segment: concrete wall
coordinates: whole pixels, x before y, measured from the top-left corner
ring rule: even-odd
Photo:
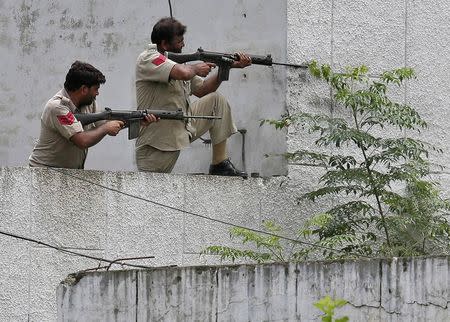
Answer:
[[[421,1],[290,1],[178,1],[172,0],[174,15],[189,25],[186,51],[193,51],[199,46],[212,50],[245,50],[259,54],[271,53],[276,60],[298,63],[313,59],[329,63],[338,68],[363,63],[369,66],[374,74],[386,69],[404,65],[416,68],[419,77],[396,95],[416,107],[431,125],[424,138],[444,148],[445,154],[438,160],[447,164],[449,143],[446,118],[450,92],[449,67],[447,60],[450,42],[448,27],[449,3],[443,0]],[[123,109],[134,105],[133,69],[135,58],[149,40],[150,28],[159,16],[168,15],[168,1],[109,2],[98,0],[72,2],[27,0],[0,0],[0,55],[2,62],[0,73],[0,166],[24,165],[38,134],[40,114],[44,103],[61,86],[70,63],[75,59],[87,60],[104,71],[108,79],[99,98],[100,105]],[[174,264],[189,265],[216,263],[216,259],[198,256],[201,247],[217,243],[235,245],[229,239],[227,227],[134,200],[45,169],[0,168],[1,228],[97,255],[113,258],[152,255],[157,258],[142,263],[153,266]],[[89,171],[72,173],[154,200],[236,223],[259,227],[263,219],[270,218],[295,229],[302,220],[316,212],[315,205],[303,204],[297,207],[294,197],[316,183],[317,171],[290,165],[288,178],[254,179],[246,181],[236,178]],[[244,71],[232,71],[231,81],[223,85],[221,91],[230,98],[239,127],[248,129],[247,171],[267,174],[284,173],[284,166],[279,159],[262,159],[261,154],[313,146],[312,140],[298,129],[292,129],[285,135],[257,125],[259,118],[277,117],[287,104],[291,113],[299,110],[316,111],[326,105],[333,113],[326,88],[299,70],[255,66]],[[0,273],[0,320],[51,321],[55,317],[54,287],[67,273],[97,266],[94,262],[65,255],[27,243],[0,236],[2,248]],[[108,138],[89,152],[87,167],[92,169],[133,170],[132,143],[122,134],[116,138]],[[209,149],[199,143],[184,153],[177,167],[176,172],[203,172],[207,169]],[[242,136],[235,135],[231,143],[231,154],[240,166]],[[441,176],[448,195],[448,177],[446,169]],[[189,153],[200,153],[193,163]]]
[[[63,86],[65,76],[72,62],[77,59],[90,62],[104,72],[108,82],[101,88],[98,100],[99,106],[117,109],[135,109],[134,71],[136,59],[150,41],[151,28],[160,17],[169,15],[168,0],[117,1],[113,4],[105,0],[57,1],[35,0],[1,0],[0,5],[0,54],[2,65],[0,72],[0,166],[20,166],[28,164],[28,157],[39,134],[41,112],[45,102]],[[282,61],[286,60],[286,2],[269,2],[263,5],[257,0],[244,0],[221,1],[201,0],[191,1],[171,0],[174,16],[188,26],[185,52],[193,52],[200,46],[206,50],[231,52],[242,51],[261,55],[270,54],[276,59]],[[259,119],[277,117],[285,111],[285,92],[286,82],[285,69],[257,66],[243,70],[231,70],[230,81],[223,83],[219,90],[229,99],[238,129],[246,129],[244,153],[242,135],[238,133],[230,139],[229,152],[237,166],[243,168],[243,152],[248,173],[256,172],[266,175],[286,174],[286,164],[278,157],[264,158],[264,154],[274,151],[280,153],[286,150],[285,135],[269,127],[259,128]],[[86,165],[87,169],[116,170],[134,170],[134,141],[128,141],[125,131],[116,138],[107,138],[91,150]],[[205,173],[209,168],[211,149],[199,140],[183,152],[175,173]]]
[[[351,321],[448,321],[450,314],[449,301],[450,257],[334,262],[310,262],[295,264],[250,265],[221,267],[191,267],[148,270],[88,273],[76,280],[71,276],[60,284],[57,291],[58,311],[58,321],[259,321],[319,321],[321,312],[312,305],[325,295],[345,299],[349,302],[345,307],[336,310],[336,317],[348,316]]]
[[[77,177],[136,196],[201,215],[231,223],[259,229],[263,220],[275,219],[286,228],[285,234],[293,237],[293,232],[303,220],[318,210],[311,203],[300,207],[296,204],[295,189],[306,189],[310,183],[303,181],[291,182],[288,178],[278,177],[269,179],[253,178],[246,179],[198,175],[170,175],[133,172],[106,172],[90,170],[72,170],[64,174],[48,169],[0,168],[0,231],[12,233],[94,256],[112,259],[154,255],[154,259],[135,261],[131,263],[155,267],[169,265],[203,265],[220,263],[216,256],[200,256],[201,250],[210,245],[242,246],[238,240],[230,240],[229,232],[230,226],[143,201],[76,179]],[[98,261],[71,256],[39,245],[5,236],[0,234],[0,321],[54,321],[56,316],[55,287],[68,273],[98,267]],[[121,268],[114,264],[113,269]]]
[[[447,121],[450,102],[450,62],[450,35],[448,22],[450,18],[450,2],[446,0],[423,1],[411,0],[394,1],[370,0],[349,1],[341,0],[314,0],[310,1],[288,0],[287,5],[287,54],[289,62],[298,63],[313,59],[329,64],[337,70],[341,70],[346,66],[355,66],[363,64],[369,67],[371,75],[378,75],[385,70],[406,66],[414,68],[418,78],[407,83],[406,87],[393,92],[394,97],[400,102],[408,103],[417,110],[428,123],[429,128],[420,134],[420,138],[438,146],[445,150],[443,155],[432,154],[432,160],[446,167],[440,174],[439,178],[443,184],[443,189],[449,197],[450,172],[447,166],[450,160],[450,125]],[[290,112],[302,111],[321,112],[328,107],[330,113],[339,113],[331,104],[329,98],[329,89],[298,70],[289,69],[287,75],[288,84],[287,97],[287,105]],[[290,129],[287,140],[288,150],[313,147],[313,139],[298,129]],[[289,166],[289,172],[291,176],[303,177],[303,167]],[[405,133],[388,133],[383,134],[400,135]],[[415,132],[407,135],[417,135]]]

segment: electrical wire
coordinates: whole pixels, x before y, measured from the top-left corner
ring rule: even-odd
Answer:
[[[171,0],[168,0],[170,15],[170,17],[173,18],[172,7]]]
[[[93,256],[73,251],[63,248],[46,243],[42,242],[38,240],[14,234],[8,232],[0,231],[0,234],[22,240],[30,242],[35,243],[48,248],[53,249],[69,254],[90,259],[97,260],[97,261],[110,263],[110,265],[115,264],[137,268],[151,269],[152,267],[140,265],[130,264],[119,261],[124,259],[115,260],[111,260],[103,258]],[[149,256],[145,257],[141,257],[140,259],[149,258],[154,258],[154,256]]]
[[[257,229],[255,229],[239,225],[222,220],[213,218],[167,205],[154,201],[109,187],[69,173],[63,170],[56,168],[47,167],[47,169],[54,171],[73,178],[90,184],[104,189],[124,195],[131,198],[154,204],[155,205],[187,214],[192,216],[219,223],[229,226],[237,228],[244,229],[254,232],[278,238],[289,241],[295,243],[319,248],[336,252],[341,253],[343,251],[334,248],[300,240],[287,237]],[[347,253],[358,257],[371,258],[373,257],[355,253],[349,252]]]

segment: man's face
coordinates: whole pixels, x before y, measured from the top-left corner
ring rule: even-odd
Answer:
[[[172,40],[172,41],[168,43],[168,46],[167,51],[176,53],[180,53],[182,52],[182,48],[185,46],[184,41],[184,37],[182,36],[175,36]]]
[[[82,99],[80,101],[80,106],[88,105],[92,104],[95,101],[96,97],[99,93],[99,91],[100,85],[94,85],[90,87],[83,85],[82,93],[83,95]]]

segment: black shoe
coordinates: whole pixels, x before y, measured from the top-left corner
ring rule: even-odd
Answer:
[[[209,173],[211,175],[232,176],[239,176],[244,178],[248,178],[248,174],[235,168],[229,158],[215,165],[210,164]]]

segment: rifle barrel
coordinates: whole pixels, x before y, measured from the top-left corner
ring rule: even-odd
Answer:
[[[282,63],[276,62],[272,62],[273,65],[279,65],[286,66],[290,67],[299,68],[307,69],[308,67],[308,65],[302,64],[299,65],[299,64]]]
[[[221,119],[221,117],[217,116],[195,116],[187,115],[184,117],[191,118],[206,119]]]

